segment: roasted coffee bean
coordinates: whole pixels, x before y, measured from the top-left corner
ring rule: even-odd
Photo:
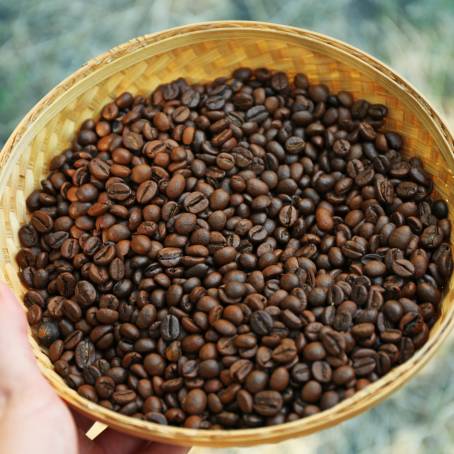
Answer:
[[[431,210],[432,208],[432,213],[439,219],[447,218],[448,216],[448,206],[446,202],[446,201],[440,199],[433,202],[432,205]]]
[[[175,223],[174,227],[176,232],[181,235],[187,235],[191,233],[196,227],[197,223],[197,219],[196,215],[189,213],[182,213],[175,218]]]
[[[320,339],[322,343],[325,350],[331,355],[335,356],[339,356],[345,351],[346,347],[346,342],[344,336],[333,330],[328,330],[330,331],[325,331],[320,335]]]
[[[266,416],[273,416],[277,414],[281,409],[283,405],[283,399],[281,394],[276,391],[261,391],[256,393],[254,397],[254,409],[259,415]]]
[[[326,231],[331,231],[334,226],[334,222],[333,220],[331,211],[325,208],[320,207],[316,211],[316,219],[317,225],[321,230]]]
[[[28,323],[32,326],[37,324],[41,322],[42,316],[42,311],[41,307],[37,304],[33,304],[28,310],[27,313],[27,317]]]
[[[123,390],[118,390],[113,393],[112,395],[112,399],[114,403],[121,405],[125,405],[131,402],[136,399],[136,394],[133,390],[127,389],[121,389]]]
[[[291,339],[283,339],[279,345],[272,351],[271,358],[278,363],[289,363],[296,358],[298,353],[297,348],[295,342]]]
[[[185,412],[191,415],[198,415],[203,414],[206,408],[207,404],[207,396],[203,390],[197,389],[193,389],[185,396],[182,407]]]
[[[78,367],[83,370],[85,368],[91,365],[95,360],[95,347],[90,340],[84,340],[79,342],[75,350],[75,360]]]
[[[404,259],[396,259],[392,264],[392,271],[399,276],[408,278],[409,277],[413,275],[415,271],[415,268],[411,261]]]
[[[364,376],[368,375],[373,372],[376,366],[375,351],[370,352],[366,351],[366,352],[357,355],[353,360],[353,367],[357,376]]]
[[[178,175],[175,175],[170,179],[166,189],[166,193],[170,200],[171,199],[177,199],[184,191],[186,184],[186,182],[184,176],[180,174],[176,174]]]
[[[396,228],[392,232],[388,240],[389,246],[394,248],[398,248],[402,250],[405,250],[410,240],[412,234],[411,230],[408,226],[404,225]]]
[[[95,388],[98,395],[101,399],[108,399],[111,397],[115,390],[115,381],[109,376],[102,376],[98,378],[97,377],[95,384]]]
[[[167,341],[171,341],[177,339],[180,334],[180,323],[177,317],[169,314],[162,321],[160,327],[162,338]]]
[[[32,226],[40,233],[46,233],[51,231],[53,227],[53,220],[51,216],[46,212],[42,210],[34,211],[31,221]]]
[[[303,386],[301,392],[301,396],[302,400],[308,403],[314,403],[318,402],[321,396],[322,392],[322,387],[319,382],[314,380],[310,380]]]
[[[20,242],[22,247],[26,247],[27,248],[35,246],[38,242],[39,238],[38,233],[34,227],[30,224],[26,224],[19,229],[19,233],[18,234]]]
[[[80,280],[82,281],[77,282],[75,289],[74,295],[76,300],[83,306],[88,306],[94,303],[96,299],[97,295],[96,289],[90,282],[85,280]]]
[[[106,244],[97,250],[93,256],[93,262],[98,265],[106,265],[112,262],[112,261],[115,257],[116,253],[114,244]]]
[[[75,322],[79,321],[80,320],[82,316],[82,312],[81,308],[75,301],[69,300],[68,299],[63,301],[63,313],[70,321]]]
[[[89,162],[88,167],[89,170],[93,177],[99,180],[103,181],[108,179],[110,174],[110,167],[108,163],[98,158],[94,158]]]
[[[153,199],[157,192],[157,185],[155,181],[151,180],[148,180],[141,183],[138,187],[136,193],[136,199],[139,204],[147,204]]]
[[[281,392],[285,390],[289,384],[290,378],[288,370],[284,367],[280,367],[275,369],[271,375],[269,385],[272,390]]]
[[[60,334],[59,329],[56,323],[48,321],[42,323],[38,326],[37,335],[38,341],[45,346],[50,346],[53,342],[57,340]]]
[[[294,225],[297,219],[297,211],[295,207],[291,206],[285,206],[280,210],[279,215],[279,220],[282,225],[286,227],[290,227]]]
[[[127,184],[120,182],[115,182],[107,187],[107,193],[110,199],[112,200],[119,201],[123,201],[127,199],[128,199],[131,194],[131,189]]]
[[[197,191],[188,194],[184,200],[184,206],[187,211],[194,214],[198,214],[204,212],[208,208],[209,204],[208,200],[203,193]]]
[[[16,257],[21,280],[28,290],[24,299],[33,333],[48,353],[57,373],[84,398],[126,415],[158,423],[198,429],[251,428],[284,423],[331,408],[411,357],[428,340],[430,329],[439,316],[442,299],[453,269],[447,201],[432,198],[433,181],[419,158],[406,158],[404,140],[397,132],[386,131],[387,106],[356,98],[346,91],[331,93],[328,86],[313,84],[300,72],[291,81],[286,73],[240,67],[230,78],[219,78],[210,83],[190,85],[183,79],[160,85],[148,97],[125,92],[102,108],[98,119],[83,122],[70,148],[51,160],[49,174],[26,200],[31,220],[18,230],[21,249]]]
[[[250,319],[251,327],[254,332],[259,335],[266,335],[270,333],[273,326],[273,320],[271,316],[268,312],[261,310],[252,313]]]
[[[157,257],[160,264],[165,267],[174,267],[178,265],[183,257],[183,253],[181,249],[173,247],[167,247],[159,250]]]
[[[333,373],[333,381],[338,385],[343,385],[348,383],[355,378],[355,373],[354,369],[350,366],[345,365],[337,368]]]
[[[375,277],[382,276],[386,271],[386,265],[382,262],[378,260],[370,260],[365,264],[364,269],[365,274],[370,277]]]
[[[313,377],[320,383],[327,383],[331,381],[332,375],[332,371],[331,367],[328,362],[324,361],[315,361],[312,365],[312,369],[311,367]]]

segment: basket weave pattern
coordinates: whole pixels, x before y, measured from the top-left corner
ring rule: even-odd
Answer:
[[[324,36],[288,27],[259,23],[221,22],[194,25],[136,39],[93,60],[49,93],[24,119],[10,138],[0,156],[0,278],[13,288],[18,297],[25,292],[18,278],[14,259],[19,247],[17,236],[18,227],[27,219],[25,200],[28,194],[40,184],[51,158],[69,146],[79,125],[86,119],[96,116],[103,105],[123,91],[147,95],[158,85],[183,76],[192,82],[201,82],[228,75],[238,66],[265,67],[288,72],[290,76],[303,71],[311,82],[326,83],[332,91],[347,90],[360,98],[387,105],[390,111],[385,128],[401,131],[405,140],[404,151],[422,159],[427,169],[433,174],[437,192],[454,206],[453,153],[453,140],[445,126],[431,107],[414,89],[379,62],[357,50]],[[53,371],[51,363],[32,338],[34,352],[43,372],[60,395],[79,410],[118,429],[146,438],[188,445],[222,446],[247,445],[283,440],[292,436],[310,433],[348,418],[372,406],[405,382],[429,359],[454,323],[453,279],[443,305],[442,315],[433,329],[428,343],[410,360],[364,390],[322,414],[283,425],[260,429],[234,431],[225,436],[225,431],[201,431],[161,426],[127,417],[107,410],[87,401],[65,385],[62,379]]]

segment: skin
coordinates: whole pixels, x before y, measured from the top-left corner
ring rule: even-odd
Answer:
[[[40,372],[27,339],[27,323],[24,312],[14,295],[4,284],[0,283],[0,454],[47,454],[51,452],[56,454],[185,454],[188,450],[184,448],[148,442],[107,429],[93,442],[84,435],[92,423],[80,415],[71,412],[55,393]]]

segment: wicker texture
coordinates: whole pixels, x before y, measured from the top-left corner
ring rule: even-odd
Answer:
[[[385,104],[391,109],[385,128],[401,131],[405,139],[405,151],[422,159],[427,169],[434,175],[437,191],[454,206],[453,159],[453,140],[447,128],[427,102],[407,83],[385,66],[369,56],[349,46],[321,35],[289,27],[253,22],[219,22],[188,26],[136,39],[93,60],[54,89],[24,118],[6,144],[0,156],[0,278],[11,286],[19,297],[25,292],[18,278],[14,257],[19,247],[17,236],[18,228],[26,219],[25,199],[47,172],[47,165],[51,158],[69,145],[78,126],[84,119],[96,116],[104,104],[124,90],[147,95],[156,86],[182,76],[191,81],[205,81],[230,74],[232,70],[240,66],[260,67],[264,66],[292,73],[303,71],[312,82],[326,83],[333,91],[349,90],[357,97]],[[145,438],[186,445],[222,446],[247,445],[278,441],[320,430],[346,419],[376,404],[415,374],[434,353],[454,323],[453,278],[448,293],[445,298],[441,317],[433,329],[428,343],[408,361],[375,383],[333,408],[321,414],[283,425],[260,429],[231,431],[227,437],[225,431],[204,431],[161,426],[120,415],[89,402],[67,387],[61,378],[53,371],[51,363],[32,338],[34,352],[42,370],[61,397],[82,412],[117,429]],[[454,219],[452,208],[450,218]]]

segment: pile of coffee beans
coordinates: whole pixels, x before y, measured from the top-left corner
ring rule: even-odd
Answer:
[[[409,359],[428,340],[429,330],[439,315],[442,293],[453,269],[447,203],[432,198],[433,182],[418,158],[404,158],[402,136],[383,128],[388,107],[357,99],[347,92],[331,93],[326,85],[309,83],[304,74],[289,75],[264,69],[239,68],[228,78],[219,78],[210,83],[189,85],[183,78],[159,87],[148,97],[123,93],[103,108],[98,119],[84,121],[72,145],[51,161],[49,174],[27,200],[31,221],[19,229],[21,249],[17,256],[22,281],[28,289],[25,296],[29,322],[40,344],[47,348],[56,372],[85,398],[123,414],[158,423],[205,429],[261,427],[291,421],[328,409]]]

